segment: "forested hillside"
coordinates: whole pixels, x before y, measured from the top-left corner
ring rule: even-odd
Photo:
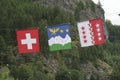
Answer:
[[[0,80],[120,80],[120,53],[120,48],[119,50],[120,44],[120,26],[116,25],[112,25],[110,21],[108,19],[105,23],[104,20],[104,12],[100,5],[95,4],[90,0],[67,0],[64,2],[65,0],[58,0],[58,6],[50,6],[53,4],[54,0],[50,0],[50,2],[42,0],[0,0]],[[107,38],[105,44],[97,46],[93,46],[84,48],[82,48],[79,42],[77,26],[76,27],[76,22],[81,21],[97,18],[100,17],[103,19],[104,26],[107,26],[109,35],[108,41]],[[65,23],[69,23],[71,28],[72,47],[73,48],[69,50],[65,50],[50,52],[49,49],[47,39],[46,25],[47,26],[48,26],[60,24],[64,24]],[[39,28],[39,29],[41,52],[37,53],[23,54],[24,55],[18,54],[16,36],[16,30],[23,29],[29,29],[32,28]],[[67,5],[71,4],[71,8],[70,6],[66,6],[66,3]],[[63,3],[65,6],[60,5]]]

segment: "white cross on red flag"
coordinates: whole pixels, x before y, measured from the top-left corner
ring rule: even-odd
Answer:
[[[31,29],[21,30],[17,30],[16,33],[18,45],[18,53],[23,54],[31,52],[39,52],[39,37],[38,33],[39,35],[38,30],[36,27],[35,29]]]
[[[98,18],[99,19],[95,19],[91,20],[78,23],[77,23],[79,34],[81,45],[83,47],[91,46],[96,45],[103,44],[105,42],[104,37],[104,32],[102,23],[102,19]]]

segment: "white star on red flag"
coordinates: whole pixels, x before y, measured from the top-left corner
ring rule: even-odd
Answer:
[[[91,20],[78,23],[77,23],[79,34],[81,45],[83,47],[95,45],[103,44],[105,42],[104,37],[104,32],[103,28],[102,21],[99,17],[98,19],[95,19]]]

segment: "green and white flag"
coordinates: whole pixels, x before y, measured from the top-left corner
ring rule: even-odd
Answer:
[[[69,24],[65,24],[63,25],[49,26],[47,28],[48,38],[48,42],[50,49],[50,51],[53,51],[65,49],[71,49],[71,43],[70,30],[70,25]]]

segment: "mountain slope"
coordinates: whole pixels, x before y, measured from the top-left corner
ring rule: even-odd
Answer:
[[[55,7],[59,7],[65,10],[66,11],[71,13],[74,14],[78,22],[79,21],[84,21],[96,18],[100,18],[99,17],[103,19],[103,22],[105,33],[106,38],[108,38],[107,26],[106,28],[104,13],[105,13],[103,9],[102,9],[100,4],[96,5],[96,4],[91,1],[93,0],[32,0],[36,3],[38,3],[46,6]]]
[[[85,48],[81,48],[78,37],[76,22],[87,20],[95,18],[102,17],[104,23],[104,10],[99,6],[95,4],[90,0],[32,0],[32,2],[29,0],[0,0],[0,6],[1,10],[0,17],[0,29],[1,27],[0,36],[0,43],[4,43],[0,45],[0,67],[2,67],[6,66],[10,71],[10,76],[17,80],[40,80],[38,79],[47,80],[87,80],[85,79],[92,80],[96,80],[94,79],[101,80],[107,80],[106,78],[110,79],[109,78],[113,73],[113,69],[114,61],[118,61],[117,65],[119,62],[119,56],[118,58],[115,56],[111,57],[110,55],[115,53],[117,54],[119,50],[119,45],[111,43],[110,42],[103,45],[98,46],[94,46]],[[72,45],[72,49],[68,50],[57,51],[51,52],[49,50],[47,39],[46,28],[45,26],[60,24],[64,24],[65,23],[69,23],[71,28]],[[16,30],[20,29],[37,28],[35,27],[39,28],[40,32],[40,40],[41,50],[42,51],[37,54],[23,54],[25,55],[18,54],[17,47],[16,48],[17,45],[15,33]],[[112,50],[116,50],[112,46],[116,46],[117,50],[113,52]],[[9,75],[9,73],[5,73],[4,75]],[[0,77],[4,74],[0,74]],[[117,35],[118,33],[113,32]],[[117,71],[118,66],[115,71]],[[112,64],[112,66],[110,65],[108,64]],[[5,78],[1,80],[3,80],[6,78],[2,77]]]

